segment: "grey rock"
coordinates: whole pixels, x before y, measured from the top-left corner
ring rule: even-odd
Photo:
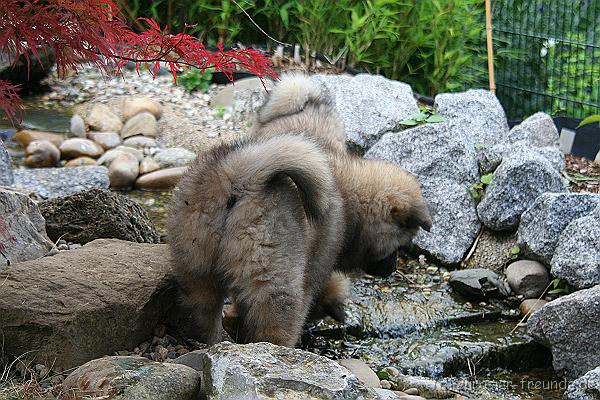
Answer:
[[[346,368],[356,376],[359,381],[360,381],[368,387],[375,388],[381,388],[380,380],[376,373],[363,361],[358,359],[342,359],[337,361],[341,365]]]
[[[118,146],[121,144],[121,139],[119,134],[115,132],[91,132],[87,135],[91,140],[98,144],[105,150],[109,150]]]
[[[173,363],[185,365],[194,369],[200,372],[202,372],[204,368],[204,362],[205,354],[207,349],[202,349],[200,350],[195,350],[180,356],[173,360]]]
[[[476,214],[476,202],[468,192],[465,186],[447,179],[421,179],[423,193],[431,214],[433,223],[430,232],[420,230],[413,240],[413,244],[420,250],[425,251],[444,263],[451,264],[459,263],[472,245],[480,229],[481,225]]]
[[[111,238],[143,243],[159,243],[160,236],[141,205],[125,196],[107,190],[91,189],[68,196],[43,201],[39,203],[40,210],[46,221],[46,228],[49,236],[54,242],[61,238],[71,242],[83,244],[101,238]]]
[[[455,129],[452,125],[446,122],[423,125],[400,132],[387,133],[365,154],[365,158],[374,159],[383,159],[402,166],[417,175],[422,177],[450,179],[462,184],[466,182],[479,182],[479,175],[476,152],[464,130]]]
[[[193,162],[196,158],[196,153],[190,151],[186,149],[177,147],[169,148],[158,151],[153,157],[155,161],[159,164],[161,168],[180,167],[186,166]]]
[[[135,156],[126,152],[121,152],[110,164],[108,173],[111,187],[114,188],[128,188],[132,186],[139,174],[139,163]]]
[[[490,270],[481,268],[475,268],[471,269],[451,271],[450,276],[449,283],[451,287],[466,298],[479,300],[480,299],[499,298],[508,296],[510,293],[510,289],[507,284],[503,282],[499,276],[494,272]]]
[[[559,237],[569,223],[576,219],[587,215],[600,206],[600,195],[587,193],[544,193],[536,199],[534,203],[522,214],[521,219],[517,233],[519,245],[525,254],[549,265],[558,244]]]
[[[332,360],[301,350],[278,346],[268,343],[256,343],[241,345],[224,342],[211,347],[205,354],[202,388],[203,393],[210,399],[271,399],[275,398],[288,399],[377,399],[376,393],[368,389],[349,371]]]
[[[233,84],[229,84],[222,88],[211,100],[211,106],[216,107],[225,107],[233,109],[235,101],[235,94],[244,91],[264,90],[262,80],[256,76],[251,78],[248,78],[237,80]]]
[[[600,400],[600,366],[589,371],[582,376],[571,383],[568,387],[565,393],[565,398],[568,400]]]
[[[84,119],[79,115],[76,114],[71,117],[70,124],[70,130],[67,136],[70,137],[74,137],[85,138],[86,134],[86,129]]]
[[[123,145],[126,146],[136,148],[142,148],[140,149],[147,148],[158,147],[157,141],[153,138],[139,135],[135,136],[129,137],[123,141]]]
[[[563,279],[573,286],[578,289],[589,288],[600,283],[600,205],[590,215],[577,219],[568,225],[559,238],[559,242],[551,262],[551,271],[553,275]]]
[[[542,112],[538,112],[524,120],[521,124],[515,126],[509,131],[508,140],[511,144],[520,141],[527,141],[531,146],[538,147],[545,147],[549,146],[554,147],[558,147],[559,133],[552,119],[549,115]]]
[[[600,284],[592,288],[579,291],[559,298],[547,304],[531,316],[528,322],[529,333],[538,341],[550,349],[553,357],[553,366],[558,375],[571,379],[575,379],[592,369],[600,365],[600,346],[598,346],[598,334],[600,330]]]
[[[7,151],[2,139],[0,139],[0,186],[9,186],[13,184],[14,180],[12,164],[11,158]]]
[[[550,282],[550,276],[546,267],[542,264],[536,261],[528,260],[519,260],[509,265],[506,270],[507,281],[513,291],[517,294],[521,295],[526,299],[532,299],[540,297],[548,286]]]
[[[471,256],[465,263],[466,267],[471,268],[485,268],[490,269],[497,273],[503,273],[505,266],[511,259],[510,249],[517,244],[516,234],[508,232],[502,232],[494,231],[484,228],[484,229],[478,241],[475,249]]]
[[[84,190],[93,188],[108,189],[109,185],[108,170],[100,166],[81,166],[83,167],[63,168],[52,168],[22,169],[14,171],[15,181],[15,187],[19,189],[28,190],[36,193],[43,198],[51,198],[64,196]]]
[[[410,86],[404,83],[387,79],[378,75],[360,74],[353,77],[340,75],[317,75],[312,78],[328,90],[334,102],[336,109],[340,114],[344,122],[347,139],[351,145],[363,152],[375,144],[384,133],[401,129],[400,121],[407,119],[419,112],[418,107]]]
[[[64,381],[63,386],[69,393],[97,398],[109,398],[119,400],[196,400],[199,394],[201,377],[200,373],[189,367],[177,364],[155,362],[143,357],[133,356],[110,356],[90,361],[70,373]]]
[[[518,141],[510,146],[505,156],[522,157],[526,156],[530,152],[538,155],[550,162],[550,163],[558,172],[562,172],[565,167],[565,156],[557,146],[536,147],[525,141]]]
[[[0,328],[4,337],[4,354],[13,357],[19,356],[43,364],[66,369],[80,365],[92,359],[124,349],[132,349],[152,335],[153,328],[160,321],[165,319],[176,295],[174,279],[171,275],[167,245],[135,243],[113,239],[98,239],[75,250],[61,252],[53,256],[11,265],[0,270]]]
[[[482,200],[477,207],[478,216],[482,223],[487,227],[494,230],[515,230],[518,226],[522,213],[534,203],[537,197],[547,192],[566,192],[560,173],[555,169],[549,161],[539,155],[531,152],[506,157],[494,173],[494,178],[486,190]]]
[[[263,87],[253,89],[237,90],[233,90],[233,100],[232,121],[236,126],[244,129],[251,126],[256,112],[265,101],[267,93]],[[273,83],[266,79],[265,84],[268,89],[272,88]]]
[[[121,137],[124,139],[132,136],[141,135],[151,137],[157,137],[159,130],[158,125],[155,115],[147,111],[142,111],[127,120],[121,131]]]
[[[7,190],[0,189],[0,272],[4,265],[36,259],[46,255],[53,245],[46,234],[45,222],[36,204],[25,195]]]
[[[451,124],[463,130],[465,134],[470,136],[470,142],[471,146],[480,145],[490,146],[504,141],[508,135],[509,129],[505,113],[500,103],[494,94],[486,90],[476,89],[460,93],[448,93],[436,95],[435,102],[438,113],[448,119]]]

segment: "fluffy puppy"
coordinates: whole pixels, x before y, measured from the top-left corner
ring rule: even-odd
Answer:
[[[414,176],[404,169],[390,163],[378,160],[367,160],[349,153],[346,149],[343,123],[330,98],[319,84],[304,75],[293,74],[284,76],[271,91],[262,107],[258,110],[251,133],[252,137],[264,139],[292,134],[316,140],[322,150],[326,152],[340,192],[344,201],[344,222],[346,233],[342,251],[336,269],[347,271],[361,269],[373,275],[387,276],[396,269],[396,248],[408,244],[419,228],[430,230],[431,220],[428,208],[422,196],[420,185]]]
[[[241,325],[237,337],[240,342],[265,341],[293,347],[299,337],[310,307],[321,292],[324,282],[330,277],[339,254],[344,233],[342,201],[326,157],[314,142],[298,136],[283,135],[265,140],[248,140],[222,145],[199,156],[178,184],[168,210],[167,229],[174,271],[187,301],[193,308],[193,316],[198,329],[198,339],[210,344],[221,339],[223,301],[226,295],[234,301]]]

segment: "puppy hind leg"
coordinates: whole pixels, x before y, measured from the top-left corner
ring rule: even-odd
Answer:
[[[222,314],[224,298],[224,292],[213,279],[209,277],[195,280],[192,286],[189,282],[185,289],[186,295],[186,299],[192,308],[192,317],[198,333],[197,336],[200,341],[207,344],[213,344],[219,342],[222,336]]]

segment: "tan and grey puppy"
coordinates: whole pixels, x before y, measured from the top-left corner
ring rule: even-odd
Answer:
[[[314,142],[298,136],[283,135],[265,140],[245,141],[222,145],[200,156],[178,184],[168,211],[167,228],[174,270],[187,301],[194,311],[194,319],[199,329],[198,339],[211,344],[221,339],[223,299],[227,294],[234,302],[241,321],[238,338],[241,342],[264,341],[293,347],[299,337],[311,305],[321,292],[324,282],[330,277],[344,238],[343,212],[341,198],[326,157]]]
[[[343,123],[331,100],[319,84],[304,75],[292,74],[283,76],[270,93],[262,107],[258,110],[251,135],[263,139],[292,134],[316,140],[328,155],[338,187],[344,200],[345,228],[347,233],[338,264],[335,268],[345,271],[361,269],[373,275],[388,275],[395,270],[397,248],[410,242],[419,227],[429,231],[432,224],[428,208],[422,196],[420,185],[414,176],[404,169],[384,161],[364,159],[349,153],[346,149]]]

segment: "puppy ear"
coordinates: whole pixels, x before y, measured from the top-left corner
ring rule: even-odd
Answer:
[[[390,211],[392,217],[395,222],[409,228],[416,228],[420,227],[429,233],[432,225],[432,222],[429,210],[426,204],[421,200],[415,204],[413,201],[403,201],[395,197],[395,201],[392,201]]]

